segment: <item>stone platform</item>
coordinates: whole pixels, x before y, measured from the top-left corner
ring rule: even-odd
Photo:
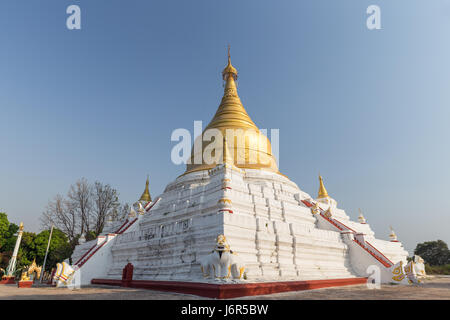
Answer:
[[[262,295],[285,292],[307,290],[332,287],[362,284],[367,283],[367,278],[345,278],[343,279],[330,279],[320,280],[298,281],[269,282],[259,283],[218,284],[194,282],[162,281],[133,280],[128,283],[127,287],[180,293],[196,295],[211,298],[222,299]],[[91,283],[97,285],[105,285],[122,286],[122,280],[104,279],[93,279]]]

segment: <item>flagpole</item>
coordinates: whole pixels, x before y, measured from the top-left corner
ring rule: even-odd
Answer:
[[[50,245],[52,234],[54,226],[53,224],[52,224],[50,232],[49,237],[48,243],[44,260],[43,264],[42,271],[40,279],[40,283],[42,283],[42,279],[44,274],[45,274],[45,267],[48,253]]]

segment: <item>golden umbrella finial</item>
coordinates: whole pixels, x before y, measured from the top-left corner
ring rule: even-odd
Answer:
[[[236,69],[232,66],[231,61],[230,49],[230,45],[228,45],[228,63],[227,65],[222,72],[223,77],[224,78],[222,79],[226,81],[229,77],[230,74],[234,80],[236,80],[238,75],[238,73]]]
[[[390,240],[395,242],[396,240],[397,242],[397,236],[392,227],[391,225],[390,228],[391,231],[389,236]]]
[[[358,209],[359,213],[358,220],[360,223],[365,224],[366,222],[366,221],[365,217],[364,217],[361,209],[359,207]]]
[[[329,197],[329,196],[323,182],[323,180],[319,172],[319,180],[320,184],[318,194],[318,199],[325,198]]]
[[[139,200],[140,201],[144,201],[151,202],[151,198],[149,190],[149,177],[147,174],[147,177],[145,189],[142,195]]]

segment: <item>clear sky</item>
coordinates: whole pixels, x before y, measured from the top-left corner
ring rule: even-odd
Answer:
[[[150,174],[150,190],[153,196],[160,194],[166,185],[185,170],[171,163],[170,152],[175,143],[170,141],[171,132],[178,127],[193,130],[193,120],[202,120],[205,126],[215,113],[223,92],[220,73],[226,63],[226,45],[231,43],[233,64],[239,71],[239,95],[253,121],[261,128],[280,128],[280,170],[307,192],[315,196],[318,188],[318,171],[322,174],[329,193],[352,218],[356,219],[360,207],[379,238],[388,239],[390,224],[411,254],[418,242],[441,239],[450,244],[450,125],[450,2],[443,0],[428,1],[396,0],[233,1],[43,0],[2,0],[0,7],[0,206],[14,222],[24,221],[26,230],[39,231],[39,219],[48,201],[58,193],[66,194],[70,184],[83,177],[108,183],[119,190],[121,201],[135,202],[144,189],[146,175]],[[81,7],[82,30],[67,30],[65,9],[73,3]],[[373,3],[381,7],[381,30],[368,30],[366,8]]]

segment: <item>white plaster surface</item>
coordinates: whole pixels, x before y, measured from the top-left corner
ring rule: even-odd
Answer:
[[[159,197],[159,202],[124,233],[116,236],[104,246],[81,268],[83,285],[93,278],[108,278],[121,279],[123,267],[130,262],[134,265],[134,280],[146,280],[216,281],[203,279],[199,261],[214,249],[216,237],[220,234],[225,235],[232,250],[237,253],[246,265],[246,282],[345,278],[367,276],[366,270],[369,265],[382,265],[352,240],[353,234],[344,233],[319,215],[313,213],[301,200],[314,200],[285,176],[260,170],[249,169],[243,170],[226,166],[219,166],[211,170],[194,172],[179,177],[173,182],[168,184],[164,192]],[[407,253],[399,242],[392,242],[376,239],[369,225],[351,221],[345,211],[337,208],[333,199],[326,201],[319,200],[321,208],[325,210],[331,205],[333,218],[358,233],[394,263],[406,260]],[[73,263],[96,242],[91,241],[77,246],[72,258]]]

